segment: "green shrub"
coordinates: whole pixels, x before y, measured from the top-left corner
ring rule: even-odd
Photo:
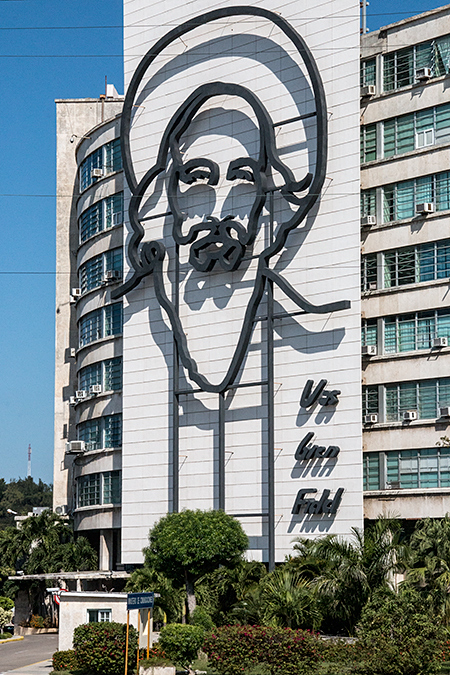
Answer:
[[[6,610],[0,607],[0,631],[7,624],[9,624],[12,619],[12,610]]]
[[[70,671],[66,670],[62,670],[58,671],[59,670],[52,670],[49,675],[72,675],[72,673]]]
[[[90,623],[76,627],[74,631],[73,644],[79,669],[98,675],[123,675],[125,664],[126,636],[126,625],[114,622],[106,622],[102,623]],[[137,631],[130,625],[129,636],[128,667],[132,668],[136,661]]]
[[[9,610],[13,609],[14,605],[14,601],[9,598],[5,596],[0,596],[0,608],[7,610]]]
[[[393,593],[379,593],[365,606],[357,631],[361,653],[361,660],[354,662],[354,673],[376,675],[433,675],[439,671],[442,661],[442,648],[445,638],[444,630],[434,616],[428,612],[419,594],[409,588],[397,595]]]
[[[199,626],[206,631],[210,631],[214,629],[215,625],[210,615],[207,610],[203,607],[197,606],[190,617],[190,624],[192,625]]]
[[[159,644],[169,659],[178,664],[184,667],[188,667],[197,657],[198,652],[202,645],[204,637],[204,630],[199,626],[183,624],[169,624],[160,632]]]
[[[0,640],[4,640],[13,637],[13,635],[11,633],[7,632],[4,632],[0,633]]]
[[[76,670],[78,667],[75,651],[73,650],[62,650],[54,653],[52,659],[52,664],[54,671],[69,671]]]
[[[309,672],[322,659],[321,652],[322,644],[316,635],[308,631],[285,628],[260,627],[255,626],[225,626],[214,630],[206,636],[203,648],[209,658],[209,662],[220,675],[237,675],[258,665],[266,667],[270,673],[283,673],[283,675],[298,675]]]

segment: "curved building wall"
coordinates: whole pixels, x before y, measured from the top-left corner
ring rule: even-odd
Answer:
[[[123,199],[123,177],[118,139],[122,98],[103,98],[99,99],[57,100],[57,232],[55,430],[54,508],[58,513],[73,515],[75,529],[83,533],[99,549],[100,569],[112,569],[120,558],[120,535],[122,371],[122,302],[111,301],[111,291],[122,281]]]

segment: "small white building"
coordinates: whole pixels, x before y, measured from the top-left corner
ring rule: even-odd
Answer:
[[[126,623],[127,617],[127,594],[118,592],[61,592],[60,605],[58,651],[73,649],[73,633],[75,628],[80,625],[92,622],[113,622]],[[137,627],[137,611],[130,611],[130,623]]]

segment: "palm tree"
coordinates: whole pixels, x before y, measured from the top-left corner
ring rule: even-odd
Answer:
[[[398,568],[401,549],[399,540],[400,534],[400,527],[396,520],[381,518],[364,531],[352,527],[352,540],[341,539],[335,535],[329,535],[305,545],[302,539],[298,541],[296,548],[300,553],[299,569],[305,568],[310,571],[314,568],[313,559],[315,556],[322,569],[312,582],[317,588],[318,593],[327,610],[343,629],[351,634],[360,616],[362,609],[375,590],[382,588],[393,589],[394,573]]]
[[[163,624],[165,614],[169,623],[177,621],[181,617],[185,596],[184,589],[174,587],[173,582],[162,574],[147,567],[144,567],[133,572],[126,585],[125,590],[129,592],[148,592],[152,591],[157,593],[161,596],[155,599],[155,604],[154,619]]]
[[[263,585],[262,594],[262,612],[264,624],[281,627],[312,629],[316,630],[320,625],[322,617],[317,605],[316,593],[310,582],[303,579],[300,573],[294,571],[285,565],[276,570],[268,576]]]
[[[414,586],[428,602],[433,612],[440,615],[445,625],[450,625],[450,518],[448,514],[443,518],[438,520],[428,518],[418,521],[410,540],[409,558],[407,562],[406,579],[405,584]]]

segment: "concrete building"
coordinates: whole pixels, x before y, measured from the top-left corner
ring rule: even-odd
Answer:
[[[450,271],[450,183],[449,160],[450,138],[450,4],[385,27],[362,37],[361,104],[362,305],[364,462],[364,509],[366,518],[371,519],[385,512],[409,521],[426,516],[441,517],[450,510],[450,448],[440,440],[447,435],[450,419],[450,299],[448,294]]]
[[[120,558],[120,533],[122,334],[122,301],[111,302],[110,291],[122,281],[123,178],[119,139],[119,125],[123,99],[111,84],[98,99],[57,100],[57,221],[55,407],[54,474],[54,511],[74,515],[76,531],[86,535],[99,552],[101,570],[113,569]]]

